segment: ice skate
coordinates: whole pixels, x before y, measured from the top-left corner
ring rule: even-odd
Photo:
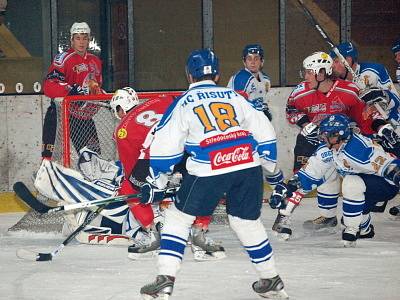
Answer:
[[[160,234],[158,230],[150,230],[149,232],[144,234],[143,237],[136,239],[134,244],[128,247],[128,258],[135,260],[146,258],[151,258],[157,255],[158,251],[160,247]]]
[[[367,229],[361,229],[359,235],[358,239],[364,239],[373,238],[375,234],[374,229],[374,227],[371,223]]]
[[[291,225],[291,221],[289,216],[282,215],[279,212],[272,227],[272,229],[280,239],[284,240],[288,240],[291,237],[292,233]]]
[[[155,281],[146,285],[141,288],[140,293],[142,297],[143,300],[150,300],[154,299],[167,300],[172,293],[175,279],[175,277],[164,275],[158,275]]]
[[[391,217],[391,219],[396,220],[400,220],[400,205],[396,206],[393,206],[393,207],[389,209],[389,213]]]
[[[288,299],[289,297],[287,293],[286,293],[284,289],[284,285],[279,275],[275,276],[275,277],[267,279],[261,279],[253,283],[252,287],[255,292],[260,296],[264,298],[275,299]]]
[[[345,248],[355,247],[356,245],[357,238],[359,237],[359,228],[351,227],[347,227],[343,230],[342,234],[342,238],[343,244]]]
[[[304,230],[308,231],[317,232],[323,232],[334,233],[336,232],[337,220],[337,216],[329,218],[322,216],[319,217],[313,220],[308,220],[303,223],[303,226]]]
[[[194,259],[197,261],[201,261],[216,260],[222,259],[226,257],[225,250],[220,244],[205,236],[205,230],[198,228],[192,228],[191,249],[194,255]]]

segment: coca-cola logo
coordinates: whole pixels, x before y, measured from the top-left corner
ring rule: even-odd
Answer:
[[[252,148],[250,144],[243,144],[241,145],[235,146],[223,149],[210,152],[211,167],[213,170],[225,168],[246,163],[253,162]]]

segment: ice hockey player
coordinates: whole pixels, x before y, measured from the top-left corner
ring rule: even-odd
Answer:
[[[187,77],[190,84],[188,89],[170,108],[157,127],[154,140],[150,148],[150,170],[151,176],[141,190],[143,202],[152,202],[162,199],[166,186],[167,176],[172,170],[173,166],[180,162],[185,151],[191,154],[186,163],[188,173],[185,177],[172,205],[166,210],[165,221],[161,238],[161,247],[158,257],[158,275],[155,281],[142,287],[140,291],[144,299],[167,299],[172,293],[177,273],[180,268],[189,234],[189,229],[196,215],[210,215],[217,205],[222,195],[226,192],[227,210],[230,225],[237,235],[248,254],[252,263],[261,279],[253,283],[254,292],[265,297],[276,295],[287,298],[282,281],[276,271],[272,249],[265,229],[260,219],[262,201],[263,179],[261,165],[270,170],[275,169],[276,155],[276,138],[274,129],[268,119],[262,112],[255,109],[245,99],[230,88],[216,86],[219,76],[218,60],[214,52],[209,49],[194,50],[188,57],[186,67]]]
[[[286,110],[286,118],[290,124],[297,125],[300,129],[294,150],[294,174],[304,165],[320,143],[317,135],[319,122],[331,113],[342,113],[348,115],[355,120],[363,133],[372,135],[371,120],[364,120],[363,113],[366,107],[365,103],[358,98],[359,90],[355,84],[341,79],[332,78],[332,59],[326,52],[315,52],[304,59],[303,64],[304,81],[295,88],[288,98]],[[306,221],[304,225],[307,230],[330,230],[336,227],[337,223],[336,211],[338,198],[340,190],[340,183],[337,178],[331,177],[317,188],[318,193],[317,198],[321,216],[313,220]],[[288,239],[292,233],[290,222],[290,217],[300,198],[293,198],[286,209],[279,209],[272,229],[283,239]]]
[[[251,104],[257,109],[263,111],[270,121],[272,120],[272,114],[268,106],[268,99],[267,95],[271,85],[270,78],[262,71],[264,62],[264,51],[260,44],[250,44],[245,46],[242,52],[242,57],[244,68],[231,77],[228,84],[229,87],[236,91],[243,92]],[[283,181],[284,177],[282,171],[277,168],[274,172],[270,173],[264,171],[266,180],[271,186],[273,188],[279,183]]]
[[[155,125],[159,122],[164,113],[174,100],[173,96],[168,96],[164,95],[148,99],[146,102],[140,103],[136,93],[130,86],[116,91],[110,103],[112,109],[115,115],[120,121],[115,131],[114,138],[116,142],[118,154],[124,170],[124,175],[119,192],[120,195],[134,194],[139,192],[149,174],[149,147],[152,143]],[[143,229],[151,238],[148,244],[139,243],[128,247],[128,257],[132,259],[137,259],[144,256],[154,255],[158,249],[160,244],[160,230],[162,226],[162,219],[158,219],[154,220],[153,210],[157,212],[157,207],[152,208],[152,204],[144,204],[140,203],[138,198],[128,200],[130,209],[135,218],[141,224]],[[197,260],[202,260],[222,258],[225,256],[223,247],[215,243],[210,239],[206,238],[205,233],[212,217],[204,216],[196,219],[193,225],[192,232],[192,249]],[[180,185],[179,178],[176,180],[172,179],[175,185]],[[180,175],[186,172],[180,168]]]
[[[371,223],[371,211],[378,212],[375,208],[376,203],[389,201],[398,194],[400,182],[400,160],[383,150],[381,146],[365,136],[353,132],[350,126],[351,121],[347,116],[340,114],[334,114],[321,121],[318,131],[319,138],[324,141],[308,161],[293,178],[289,180],[288,185],[281,185],[280,195],[276,194],[270,199],[274,206],[285,206],[286,202],[282,200],[286,197],[295,197],[298,192],[302,193],[311,191],[316,186],[327,180],[332,176],[336,177],[339,173],[342,178],[343,208],[343,221],[344,229],[341,236],[345,247],[355,247],[357,239],[368,238],[373,238],[375,234],[373,225]]]
[[[68,95],[79,95],[100,94],[105,92],[101,89],[102,83],[102,64],[100,59],[95,55],[88,52],[89,43],[91,35],[91,30],[87,23],[82,22],[73,24],[70,30],[70,35],[71,47],[66,51],[56,55],[48,70],[44,83],[44,93],[48,98],[64,97]],[[70,126],[72,143],[78,153],[85,145],[100,155],[100,148],[96,130],[95,124],[92,118],[98,111],[98,107],[82,102],[74,102],[71,106]],[[43,128],[43,142],[42,157],[50,159],[53,153],[57,121],[57,115],[55,103],[52,101],[46,113]],[[85,127],[85,132],[78,129]]]
[[[391,99],[392,102],[398,102],[393,105],[388,106],[387,104],[381,102],[377,103],[366,103],[371,106],[371,108],[379,106],[384,113],[376,112],[372,116],[374,120],[373,129],[377,132],[379,137],[384,140],[386,144],[393,142],[392,148],[399,147],[400,142],[400,138],[395,131],[398,123],[398,119],[393,121],[392,117],[394,112],[398,114],[398,108],[400,105],[400,96],[393,83],[386,68],[382,64],[367,62],[358,62],[358,50],[352,42],[344,42],[337,46],[339,52],[345,59],[355,73],[356,77],[354,78],[337,56],[335,52],[331,51],[330,55],[334,58],[333,71],[334,75],[346,80],[355,82],[360,89],[361,95],[372,88],[379,88],[396,96]],[[385,126],[385,132],[384,132],[378,128]]]

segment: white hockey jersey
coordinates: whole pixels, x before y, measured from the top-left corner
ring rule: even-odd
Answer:
[[[259,79],[255,76],[246,68],[241,70],[230,78],[227,86],[231,88],[236,91],[243,91],[247,93],[248,99],[257,110],[262,110],[263,103],[268,104],[267,95],[271,85],[270,78],[266,74],[261,71],[257,73]]]
[[[385,152],[382,147],[365,136],[353,134],[349,141],[345,143],[337,150],[331,150],[325,145],[321,145],[310,158],[307,163],[297,174],[300,180],[302,188],[307,192],[312,190],[318,185],[324,182],[331,176],[335,176],[335,171],[343,177],[350,174],[372,174],[377,176],[384,177],[385,170],[389,164],[393,162],[396,158]]]
[[[400,96],[399,95],[388,72],[385,67],[381,64],[377,63],[363,62],[359,62],[355,71],[355,72],[359,77],[359,81],[355,83],[359,86],[359,88],[362,90],[369,87],[377,87],[393,92],[396,96]]]
[[[230,88],[216,86],[212,80],[205,80],[190,85],[188,90],[170,106],[157,127],[154,140],[150,148],[150,169],[155,179],[159,179],[160,174],[171,172],[174,165],[182,159],[185,151],[190,155],[186,164],[189,174],[202,177],[216,175],[253,167],[262,164],[267,170],[272,171],[275,167],[277,155],[275,130],[263,112],[257,110],[245,99]],[[160,179],[156,185],[162,186]]]

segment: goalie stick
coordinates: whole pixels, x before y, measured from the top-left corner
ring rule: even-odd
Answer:
[[[27,260],[38,261],[50,261],[67,245],[89,224],[98,216],[103,209],[104,209],[105,205],[98,207],[95,211],[91,211],[86,218],[82,224],[73,232],[56,248],[51,252],[47,253],[41,252],[37,253],[26,249],[18,249],[16,252],[17,257]]]
[[[46,205],[37,199],[23,182],[16,182],[13,187],[14,192],[18,195],[19,198],[23,201],[30,207],[36,211],[42,214],[47,213],[53,213],[61,211],[68,211],[77,209],[81,209],[123,201],[127,200],[131,198],[137,198],[141,196],[141,193],[133,194],[123,195],[89,201],[63,205],[54,207]],[[165,193],[167,198],[173,195],[179,188],[178,186],[166,189]]]
[[[303,10],[304,13],[309,21],[317,30],[320,34],[324,40],[331,48],[335,53],[341,62],[356,81],[359,82],[359,75],[357,75],[335,45],[323,28],[320,26],[311,13],[305,5],[303,1],[304,0],[297,0]],[[385,120],[387,120],[390,122],[387,114],[384,110],[378,103],[374,103],[374,105],[377,110]]]

